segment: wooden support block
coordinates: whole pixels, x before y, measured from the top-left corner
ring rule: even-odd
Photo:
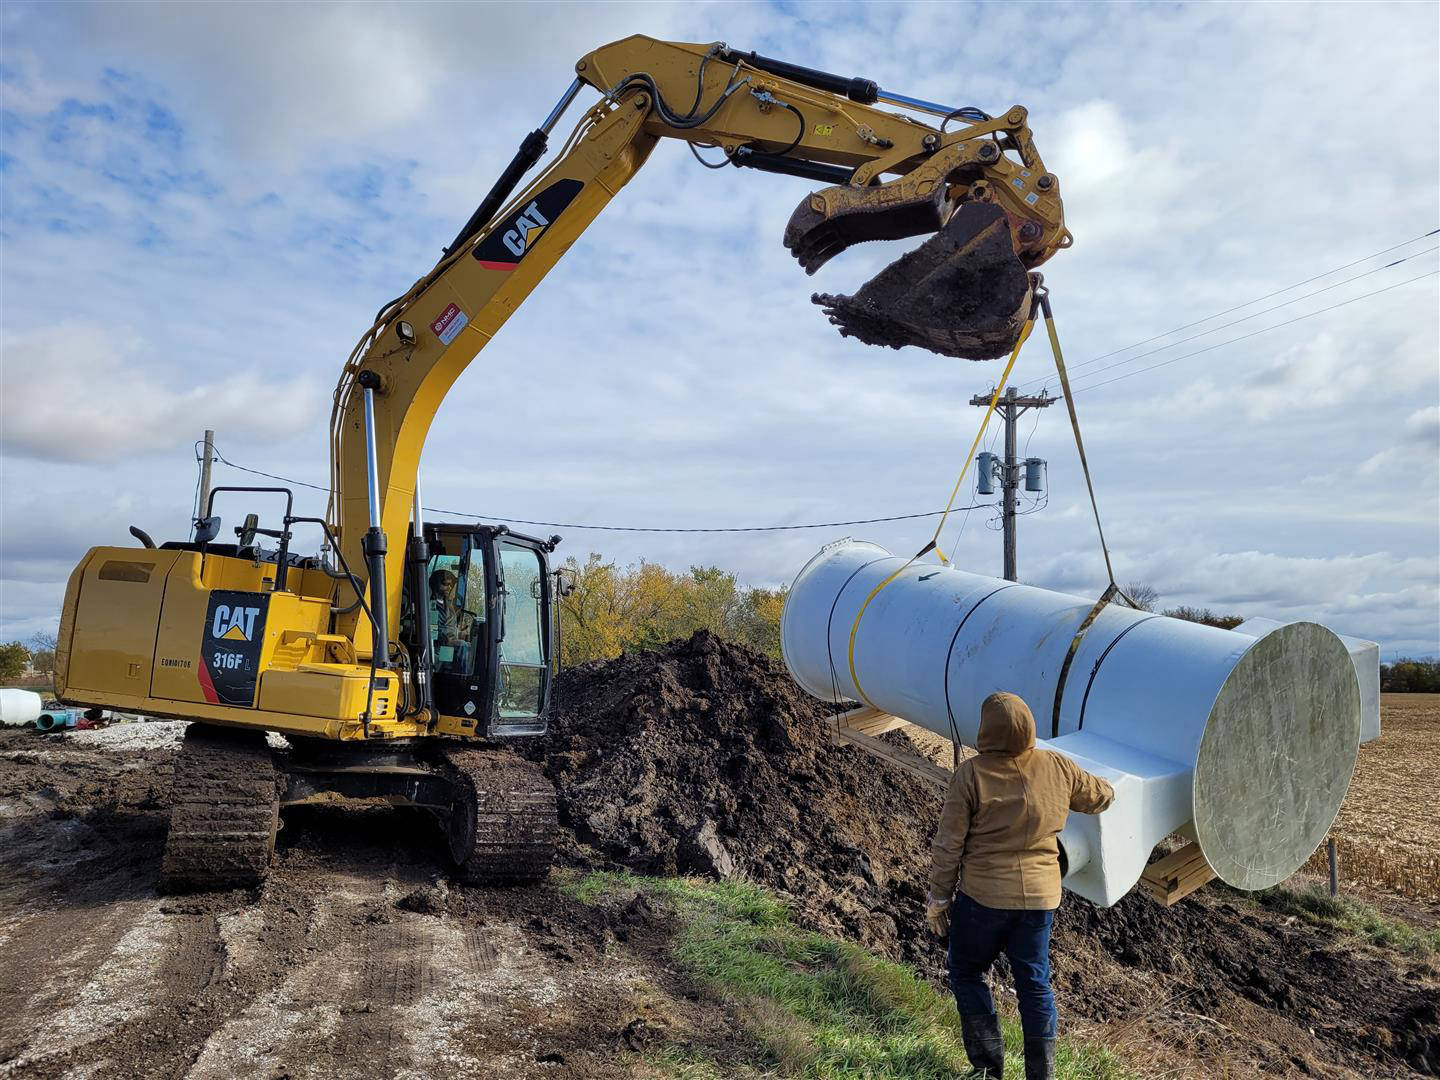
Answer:
[[[948,788],[951,777],[950,772],[917,753],[892,746],[876,738],[849,727],[836,727],[836,741],[853,745],[877,758],[931,783],[942,789]]]
[[[861,707],[836,716],[837,727],[853,730],[865,735],[876,736],[904,726],[909,722],[872,707]]]
[[[1179,850],[1147,866],[1140,877],[1140,883],[1150,897],[1163,906],[1171,906],[1216,877],[1215,872],[1205,860],[1197,842],[1192,842]]]

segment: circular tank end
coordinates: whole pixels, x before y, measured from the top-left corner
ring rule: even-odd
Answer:
[[[1356,763],[1360,731],[1359,684],[1347,650],[1335,634],[1316,623],[1288,623],[1257,640],[1236,665],[1215,698],[1192,775],[1195,834],[1207,861],[1221,879],[1242,890],[1256,890],[1272,886],[1292,875],[1318,847],[1339,811]]]

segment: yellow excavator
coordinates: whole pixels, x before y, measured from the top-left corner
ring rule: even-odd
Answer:
[[[216,487],[198,511],[192,539],[160,544],[132,526],[139,547],[93,547],[68,579],[56,656],[56,693],[68,704],[191,720],[177,761],[161,886],[170,891],[246,886],[265,876],[283,806],[340,794],[427,808],[439,819],[460,877],[475,882],[536,880],[548,871],[557,816],[556,793],[540,769],[504,746],[508,738],[544,733],[556,655],[556,594],[562,583],[547,561],[559,538],[540,539],[494,526],[425,522],[417,469],[431,420],[452,383],[664,138],[683,140],[702,163],[797,176],[825,185],[800,202],[783,241],[808,274],[859,241],[929,236],[854,294],[813,296],[841,332],[869,343],[985,360],[1012,348],[1029,313],[1041,263],[1068,244],[1057,178],[1045,170],[1019,105],[997,116],[887,92],[868,79],[839,76],[718,44],[671,43],[634,35],[591,52],[575,63],[575,78],[432,268],[408,292],[383,306],[344,366],[331,413],[331,496],[325,518],[296,515],[288,488]],[[599,92],[549,165],[514,193],[546,152],[552,131],[587,86]],[[221,502],[249,504],[232,542],[221,542]],[[312,531],[321,553],[303,556],[292,548],[297,526]],[[284,505],[268,528],[250,507]],[[289,749],[272,752],[265,733],[282,733]]]

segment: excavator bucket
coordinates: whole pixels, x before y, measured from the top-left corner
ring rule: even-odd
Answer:
[[[785,242],[809,273],[850,244],[873,239],[891,239],[939,229],[922,246],[896,260],[853,295],[814,294],[813,298],[843,335],[895,349],[911,344],[944,355],[981,361],[1003,355],[1014,348],[1030,310],[1033,289],[1027,269],[1015,252],[1009,220],[1003,208],[991,202],[964,202],[950,212],[941,184],[926,198],[826,217],[815,212],[810,199],[800,204],[787,229]]]

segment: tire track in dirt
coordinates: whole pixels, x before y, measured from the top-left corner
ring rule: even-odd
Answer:
[[[173,899],[155,897],[153,886],[159,851],[151,853],[142,889],[137,890],[128,860],[123,874],[102,874],[70,891],[51,889],[52,908],[38,902],[10,927],[0,958],[0,1076],[35,1077],[83,1076],[90,1080],[138,1076],[181,1076],[202,1053],[208,1037],[284,976],[285,964],[276,962],[276,945],[305,939],[308,919],[294,903],[268,903],[248,892]],[[104,897],[139,890],[140,897],[106,903]],[[230,1077],[242,1074],[227,1066],[214,1075]]]
[[[431,994],[436,984],[431,962],[433,940],[423,928],[404,923],[368,923],[363,929],[358,962],[359,978],[348,1004],[342,1004],[343,1019],[336,1033],[336,1056],[356,1055],[364,1062],[370,1075],[392,1075],[396,1060],[410,1057],[406,1032],[416,999]]]
[[[18,950],[15,938],[8,944],[2,973],[7,983],[34,989],[14,1012],[6,1015],[7,1045],[15,1048],[5,1066],[7,1073],[30,1076],[65,1070],[70,1059],[79,1052],[100,1060],[101,1070],[109,1063],[107,1040],[166,997],[160,974],[164,958],[175,943],[174,929],[153,901],[121,904],[88,926],[77,947],[65,947],[76,940],[72,920],[86,917],[79,911],[33,918],[23,932],[29,946]]]
[[[436,884],[445,866],[444,840],[428,817],[372,807],[294,808],[263,888],[162,898],[156,895],[163,837],[165,783],[174,748],[130,754],[58,742],[0,757],[0,828],[16,840],[0,854],[0,1004],[0,1077],[32,1080],[115,1080],[158,1076],[171,1080],[379,1080],[506,1077],[515,1080],[618,1080],[635,1075],[637,1047],[624,1034],[641,1019],[694,1045],[733,1040],[734,1023],[668,971],[668,927],[658,925],[642,949],[629,921],[623,943],[607,917],[549,884],[521,889]],[[0,732],[0,747],[27,746],[22,735]]]

